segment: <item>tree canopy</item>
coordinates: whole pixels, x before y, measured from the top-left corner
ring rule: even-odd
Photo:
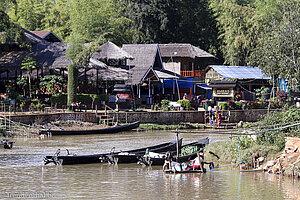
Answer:
[[[63,41],[74,44],[89,43],[100,36],[119,45],[126,43],[189,43],[201,48],[217,56],[224,64],[233,65],[247,65],[258,66],[266,73],[275,77],[287,78],[291,84],[299,87],[299,8],[300,0],[174,0],[150,0],[146,1],[138,0],[1,0],[0,5],[0,31],[6,32],[0,36],[1,44],[7,43],[12,38],[17,42],[21,41],[22,35],[15,31],[20,27],[30,30],[51,30],[60,37]]]

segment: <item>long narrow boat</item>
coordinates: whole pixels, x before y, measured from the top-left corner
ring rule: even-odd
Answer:
[[[140,121],[137,121],[132,123],[120,126],[111,127],[111,128],[98,129],[76,130],[42,130],[38,133],[40,134],[55,135],[77,135],[96,134],[106,134],[122,132],[127,131],[138,128],[140,124]]]
[[[146,153],[147,152],[163,153],[167,151],[175,151],[177,147],[177,143],[178,142],[174,141],[168,145],[164,146],[165,145],[160,145],[156,146],[143,148],[130,151],[113,153],[105,155],[100,158],[103,162],[116,163],[114,164],[121,163],[135,163],[139,162]],[[182,139],[179,139],[178,144],[179,148],[181,147],[182,143]]]
[[[105,161],[102,159],[108,158],[111,156],[119,154],[133,154],[136,156],[140,156],[144,155],[147,150],[152,151],[159,152],[172,151],[176,149],[176,147],[177,141],[170,141],[172,142],[163,143],[158,145],[137,149],[136,149],[124,152],[109,153],[103,154],[82,155],[75,155],[55,156],[57,155],[51,156],[46,156],[44,159],[44,164],[46,165],[50,163],[66,165],[79,164],[84,164],[99,163]],[[182,139],[178,140],[181,144],[182,140]],[[114,157],[111,158],[114,159]]]
[[[202,152],[207,144],[209,144],[209,140],[208,138],[204,138],[199,140],[198,141],[187,144],[181,147],[178,157],[174,156],[173,160],[180,163],[185,162],[187,162],[197,157],[197,152]],[[159,155],[152,157],[150,153],[149,155],[146,155],[141,158],[141,162],[146,165],[163,165],[166,159],[164,155]],[[170,152],[174,155],[176,155],[176,152]]]

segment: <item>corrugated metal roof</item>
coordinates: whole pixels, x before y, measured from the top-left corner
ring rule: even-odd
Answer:
[[[44,38],[50,33],[52,32],[50,31],[29,31],[31,32],[40,37],[40,38]]]
[[[47,30],[48,31],[30,31],[30,32],[43,39],[44,39],[49,42],[62,42],[62,41],[56,34],[51,31]]]
[[[226,79],[232,78],[241,79],[271,79],[271,77],[264,74],[258,67],[240,66],[233,66],[215,65],[210,65],[209,67],[213,68],[213,69]]]

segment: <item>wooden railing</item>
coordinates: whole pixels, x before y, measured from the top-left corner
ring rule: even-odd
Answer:
[[[201,71],[199,70],[193,70],[189,71],[181,71],[180,74],[181,76],[188,77],[202,77]]]

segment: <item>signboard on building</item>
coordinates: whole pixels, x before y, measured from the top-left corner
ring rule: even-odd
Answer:
[[[233,97],[234,91],[233,93],[233,88],[213,88],[213,97]]]

